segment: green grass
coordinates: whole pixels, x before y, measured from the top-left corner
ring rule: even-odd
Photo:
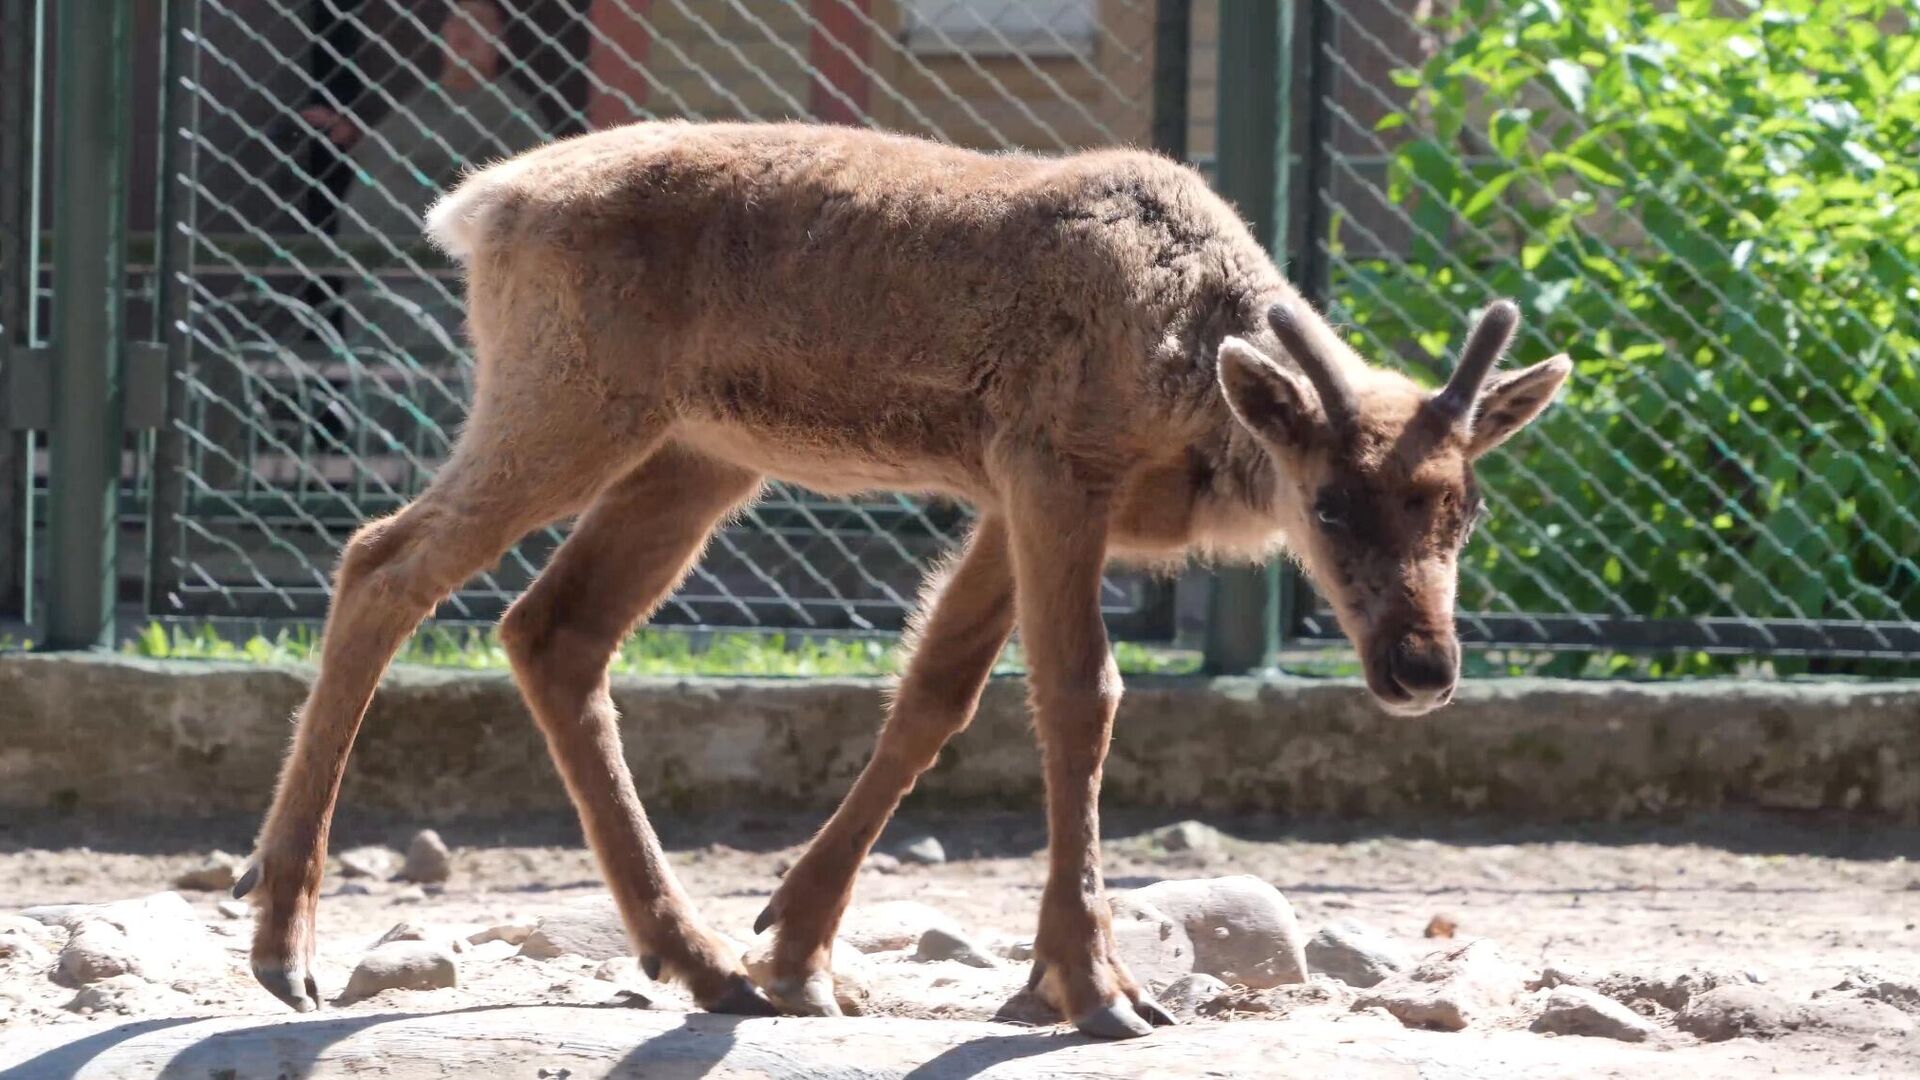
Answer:
[[[755,676],[803,678],[881,676],[898,672],[898,643],[892,638],[836,638],[774,633],[728,632],[697,634],[673,630],[643,629],[625,641],[611,667],[615,673],[663,676]],[[310,627],[296,627],[240,639],[224,636],[213,626],[186,627],[152,623],[122,648],[128,654],[157,659],[218,660],[268,664],[311,661],[319,638]],[[472,670],[504,670],[509,664],[503,647],[493,629],[428,627],[413,636],[395,662]],[[1122,641],[1114,647],[1121,671],[1132,674],[1178,674],[1198,670],[1197,656]],[[1004,653],[995,671],[1004,674],[1023,670],[1016,644]]]

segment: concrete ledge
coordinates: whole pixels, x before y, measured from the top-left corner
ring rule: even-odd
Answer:
[[[1733,806],[1852,812],[1878,818],[1920,821],[1920,684],[1731,682],[1632,684],[1522,679],[1468,683],[1454,706],[1419,721],[1390,718],[1373,707],[1357,683],[1336,680],[1138,679],[1130,682],[1105,778],[1108,804],[1351,817],[1396,817],[1474,812],[1541,820],[1602,819]],[[120,656],[0,656],[0,808],[195,815],[264,809],[311,668],[144,661]],[[865,761],[884,708],[885,684],[877,680],[808,681],[620,678],[613,683],[629,758],[643,797],[661,809],[834,805]],[[363,729],[342,797],[347,806],[427,817],[565,809],[566,797],[509,676],[403,667],[387,676]],[[923,780],[916,798],[936,804],[1037,804],[1041,787],[1021,680],[997,680],[986,693],[978,719]]]

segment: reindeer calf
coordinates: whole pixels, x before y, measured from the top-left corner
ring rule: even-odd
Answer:
[[[1478,511],[1471,464],[1545,408],[1571,369],[1564,357],[1487,378],[1518,324],[1512,304],[1494,303],[1470,336],[1452,381],[1437,394],[1362,361],[1301,301],[1235,213],[1190,169],[1139,151],[989,156],[905,137],[805,125],[641,123],[550,144],[471,176],[429,213],[428,234],[465,265],[478,377],[469,423],[433,484],[403,511],[360,529],[343,552],[320,664],[245,882],[258,896],[252,969],[265,987],[300,1011],[318,1006],[312,966],[315,906],[336,792],[362,715],[391,656],[436,604],[531,530],[578,513],[577,527],[500,627],[522,692],[548,743],[640,955],[713,1011],[835,1014],[829,950],[861,861],[916,778],[966,723],[1009,633],[1020,627],[1045,775],[1051,858],[1036,937],[1033,985],[1084,1032],[1135,1036],[1171,1019],[1126,971],[1113,946],[1097,851],[1099,778],[1121,689],[1099,612],[1100,579],[1108,559],[1168,562],[1188,552],[1259,557],[1284,547],[1303,563],[1360,652],[1371,691],[1390,712],[1417,715],[1447,702],[1460,668],[1452,620],[1457,556]],[[896,488],[968,500],[979,521],[951,570],[928,590],[907,669],[869,764],[759,919],[778,928],[773,979],[759,988],[695,911],[666,863],[625,766],[605,670],[618,645],[677,586],[717,523],[752,499],[767,476],[832,494]]]

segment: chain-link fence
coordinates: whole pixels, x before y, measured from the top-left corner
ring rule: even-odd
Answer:
[[[145,0],[133,4],[136,40],[162,43],[134,66],[133,326],[150,316],[156,347],[143,355],[173,387],[153,432],[133,441],[126,501],[144,543],[125,558],[153,615],[317,618],[324,611],[332,562],[352,527],[415,494],[446,452],[469,392],[456,274],[419,240],[419,212],[466,167],[554,137],[639,118],[810,119],[903,130],[985,149],[1150,145],[1200,164],[1287,252],[1293,277],[1373,357],[1436,380],[1477,307],[1495,295],[1516,296],[1529,316],[1521,358],[1568,350],[1581,363],[1567,403],[1482,468],[1494,517],[1469,551],[1461,595],[1465,636],[1486,644],[1920,657],[1920,513],[1915,371],[1916,44],[1911,7],[1883,0],[1749,4],[1590,0],[733,0]],[[857,630],[898,627],[923,566],[965,531],[965,509],[887,495],[846,502],[779,487],[718,540],[662,620],[687,624]],[[544,533],[453,597],[443,617],[490,619],[526,585],[558,537]],[[18,40],[68,16],[42,2],[41,26],[8,26],[8,148],[29,173],[36,141],[18,91],[47,78]],[[1107,604],[1124,633],[1165,639],[1176,631],[1172,587],[1116,573]],[[31,346],[41,277],[31,244],[7,250],[9,338]],[[1304,590],[1233,617],[1311,641],[1338,633]],[[6,237],[37,237],[46,198],[9,195]],[[35,501],[24,496],[3,528],[31,535]],[[14,442],[7,452],[33,463],[38,444]],[[0,580],[34,580],[17,558]]]

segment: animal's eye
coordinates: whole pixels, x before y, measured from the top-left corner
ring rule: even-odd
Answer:
[[[1343,529],[1347,522],[1346,508],[1336,500],[1321,497],[1314,505],[1315,518],[1322,526],[1331,529]]]

